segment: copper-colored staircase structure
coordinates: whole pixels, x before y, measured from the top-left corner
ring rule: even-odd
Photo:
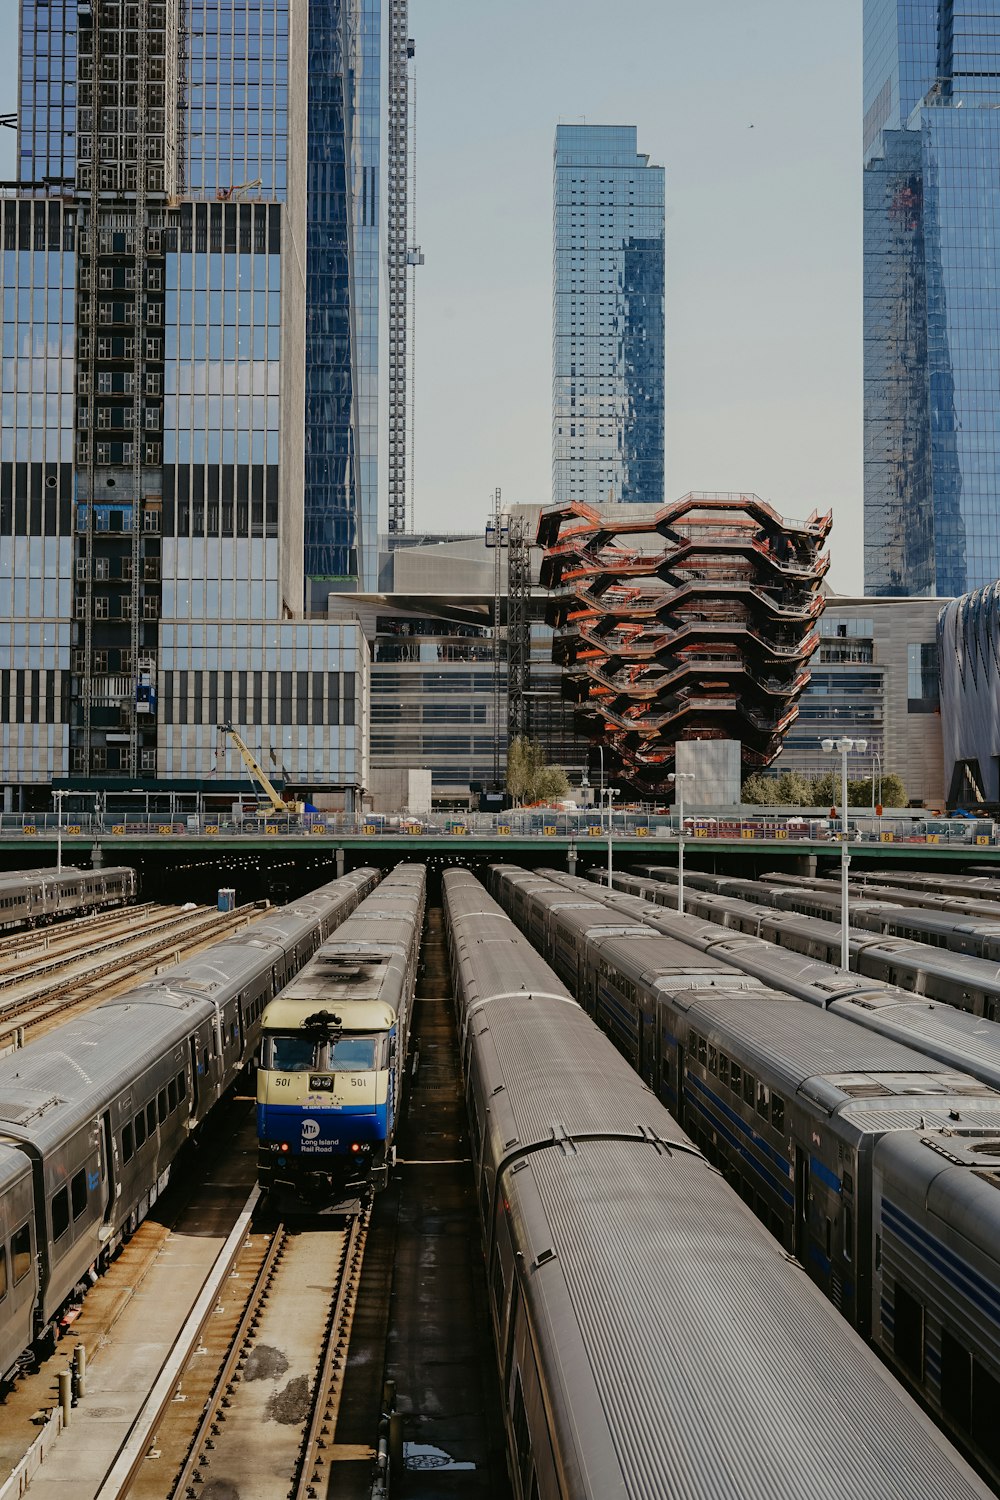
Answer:
[[[814,513],[803,523],[785,520],[755,494],[691,494],[656,510],[614,507],[599,511],[578,501],[549,507],[540,514],[537,538],[544,551],[540,579],[549,592],[547,620],[554,629],[553,659],[563,667],[563,696],[577,702],[577,729],[611,750],[618,777],[646,796],[668,796],[677,740],[733,738],[741,742],[744,767],[751,771],[770,764],[798,711],[797,701],[809,680],[808,664],[819,643],[817,622],[824,606],[820,586],[830,562],[823,549],[833,516]]]

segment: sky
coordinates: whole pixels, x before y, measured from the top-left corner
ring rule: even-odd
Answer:
[[[507,0],[410,0],[410,31],[416,43],[417,237],[427,261],[418,271],[416,316],[415,519],[417,528],[446,529],[484,519],[497,485],[506,501],[548,502],[551,479],[552,148],[557,122],[636,124],[639,148],[666,172],[666,497],[697,490],[753,490],[793,519],[833,509],[831,584],[841,592],[861,591],[862,453],[861,400],[861,0]]]
[[[417,530],[479,529],[500,486],[505,502],[548,502],[551,476],[552,146],[557,122],[636,124],[640,149],[666,170],[666,496],[671,499],[691,490],[753,490],[790,518],[833,509],[831,583],[842,592],[861,591],[862,475],[861,380],[861,0],[484,0],[410,0],[410,31],[416,42],[417,136],[416,231],[427,262],[417,271],[414,522]],[[10,46],[0,60],[0,113],[16,107],[16,59]],[[0,131],[0,176],[12,176],[14,132]],[[14,21],[16,0],[0,0],[0,15]]]

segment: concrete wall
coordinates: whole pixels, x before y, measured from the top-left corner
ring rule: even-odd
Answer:
[[[738,806],[740,799],[741,775],[741,747],[738,740],[683,740],[676,744],[676,770],[679,775],[692,775],[694,780],[684,780],[683,797],[686,809],[698,806]]]

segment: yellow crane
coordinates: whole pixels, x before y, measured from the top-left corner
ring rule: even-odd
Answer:
[[[305,804],[300,801],[284,801],[265,773],[240,734],[230,722],[218,726],[219,733],[229,736],[235,745],[253,782],[260,788],[268,802],[271,812],[284,816],[301,815],[305,810]]]

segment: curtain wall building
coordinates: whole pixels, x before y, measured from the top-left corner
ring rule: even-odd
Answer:
[[[330,591],[373,587],[377,572],[379,257],[406,247],[405,209],[386,215],[382,153],[405,160],[406,0],[187,0],[51,0],[22,0],[17,190],[0,200],[4,288],[0,454],[0,779],[7,789],[65,778],[149,783],[210,775],[221,721],[258,725],[261,749],[298,784],[356,790],[366,780],[363,734],[368,649],[359,630],[316,620]],[[388,131],[380,81],[388,52],[389,75],[404,97]],[[389,288],[404,353],[405,279]]]
[[[553,503],[664,503],[664,171],[638,152],[635,126],[559,125],[556,132],[554,166],[553,301]]]
[[[1000,196],[996,168],[1000,150],[1000,6],[996,0],[866,0],[864,31],[864,151],[865,592],[886,595],[957,595],[1000,576],[1000,285],[996,250],[1000,237]]]

